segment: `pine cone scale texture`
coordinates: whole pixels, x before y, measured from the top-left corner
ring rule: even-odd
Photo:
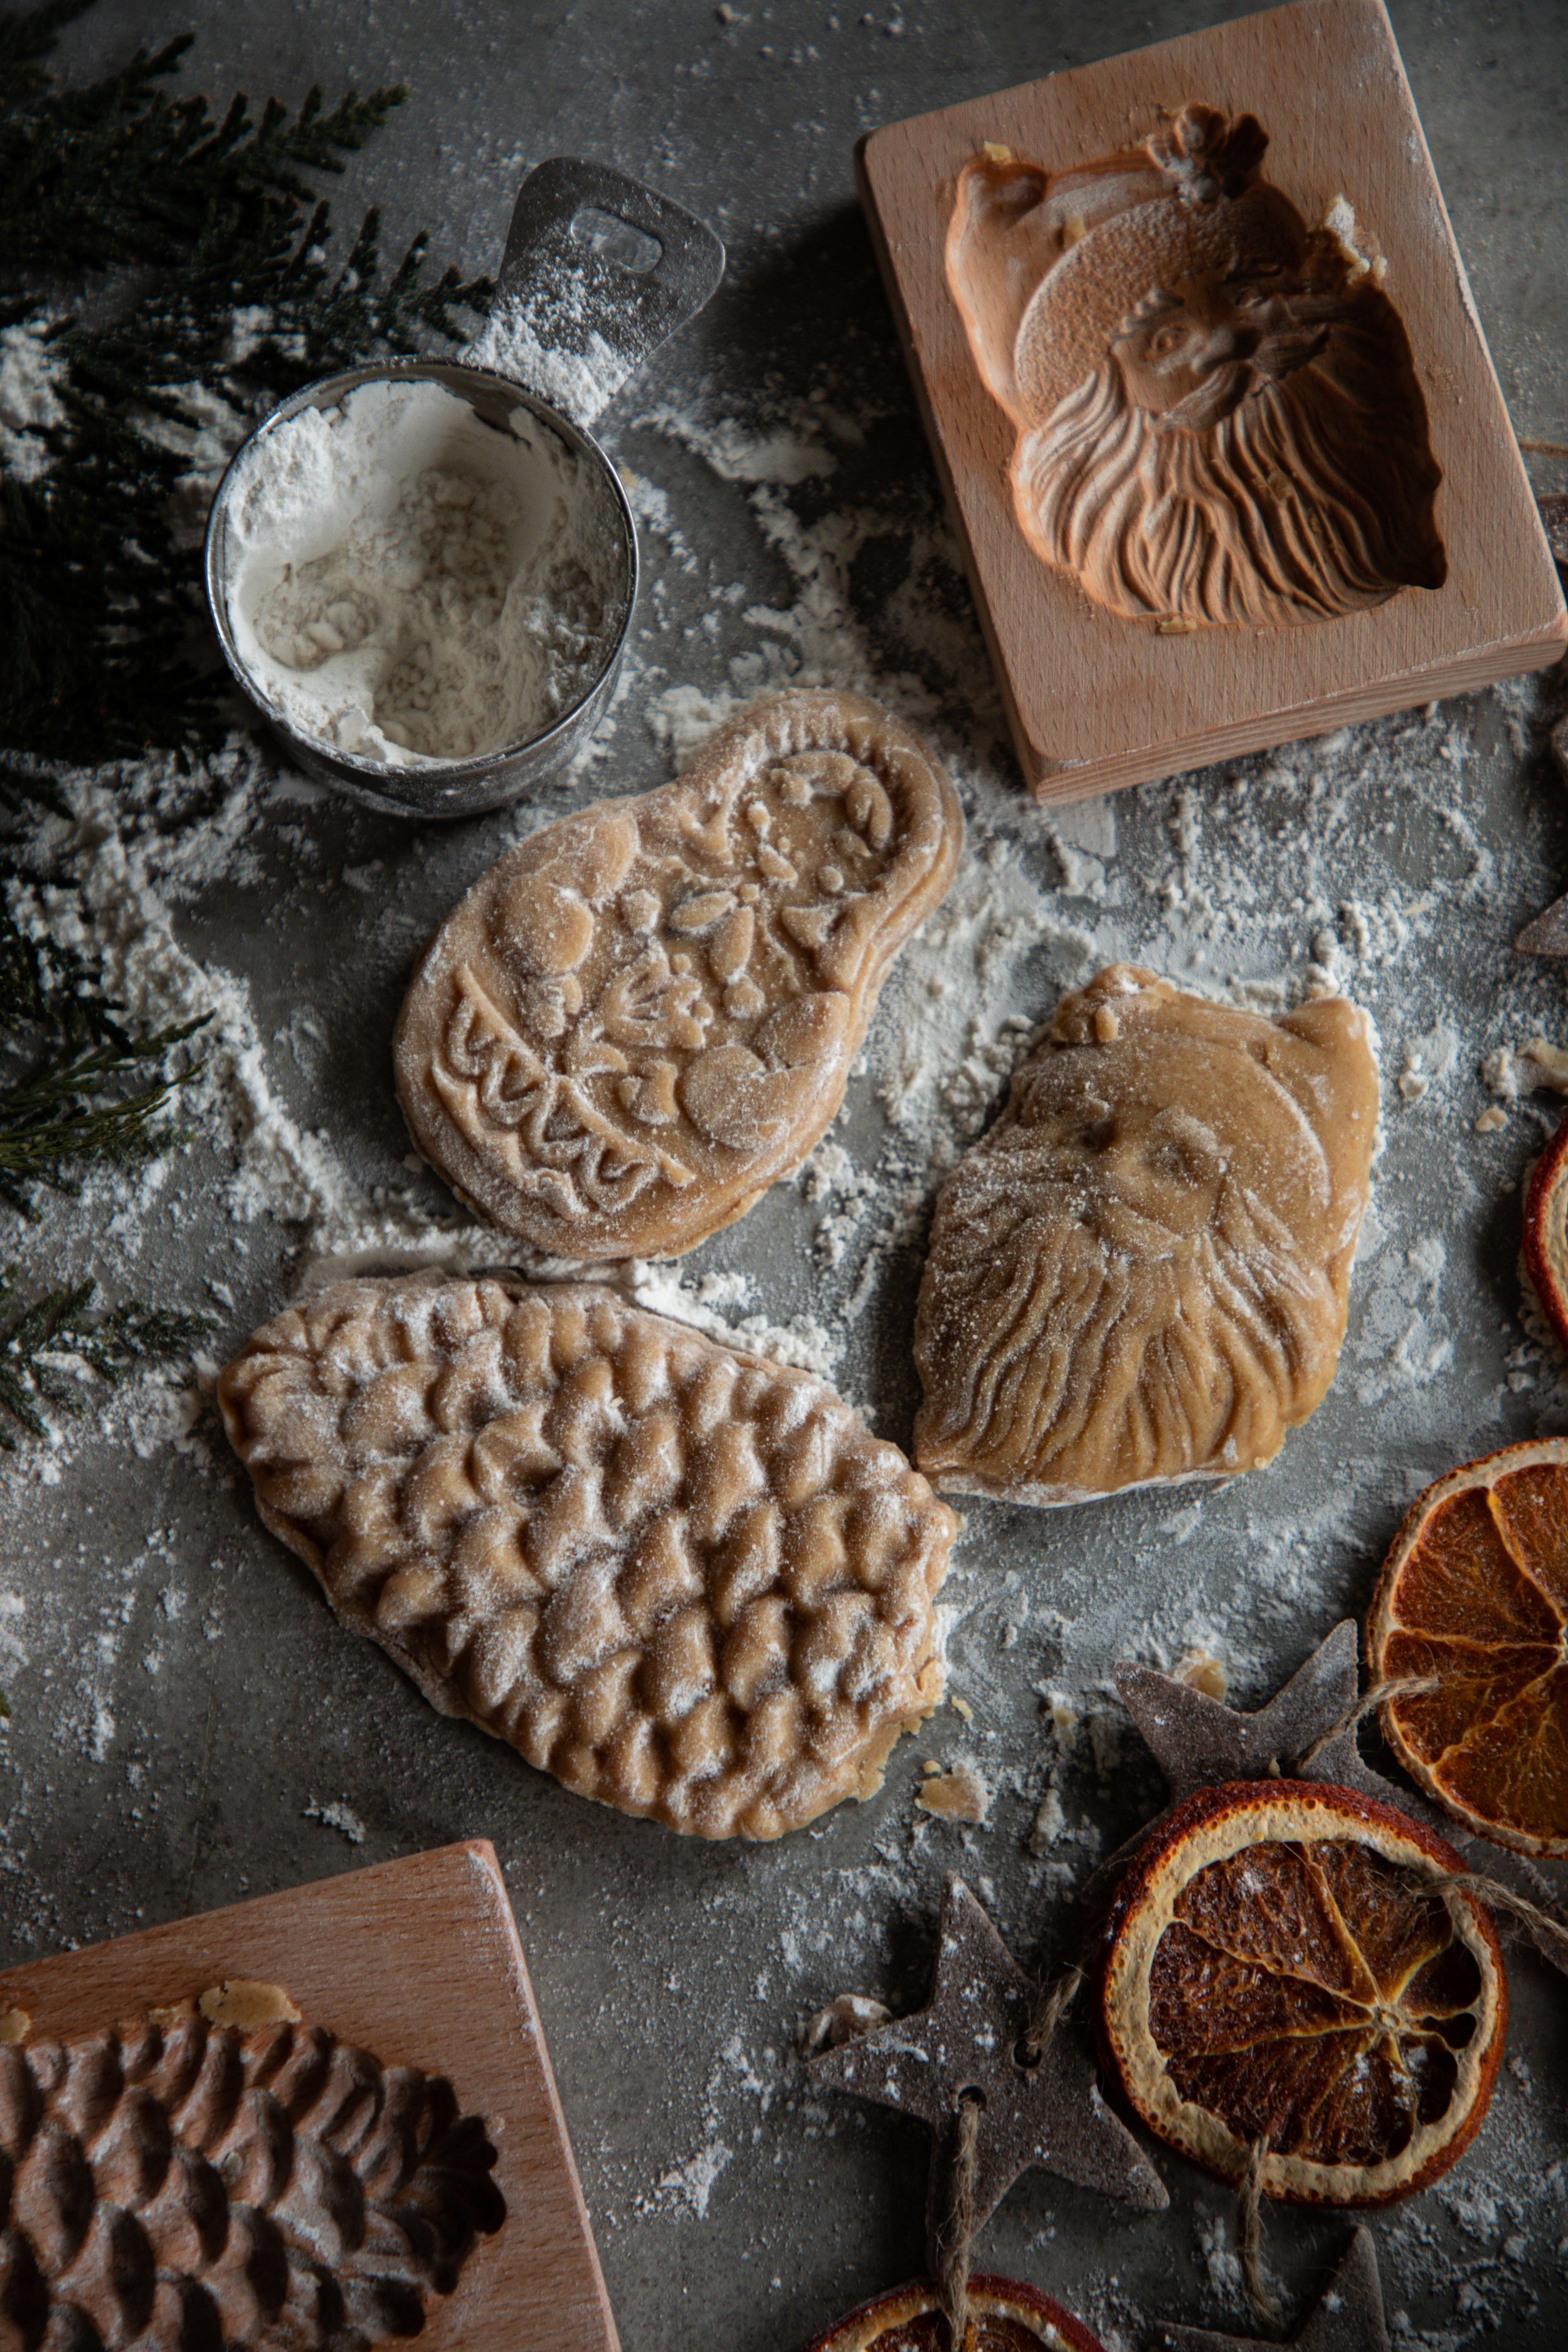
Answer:
[[[194,2011],[64,2045],[47,2042],[0,2049],[0,2352],[355,2352],[421,2331],[429,2297],[450,2293],[479,2237],[500,2227],[507,2208],[491,2175],[496,2157],[479,2117],[460,2116],[450,2084],[405,2066],[390,2070],[318,2027],[212,2027]]]

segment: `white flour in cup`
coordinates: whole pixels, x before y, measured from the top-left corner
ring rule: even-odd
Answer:
[[[510,431],[486,422],[466,400],[433,381],[369,382],[331,409],[305,408],[255,441],[241,457],[228,494],[226,604],[237,652],[261,698],[298,731],[334,750],[398,766],[462,759],[531,742],[585,698],[611,658],[623,608],[622,536],[614,502],[597,470],[523,407],[510,411]]]

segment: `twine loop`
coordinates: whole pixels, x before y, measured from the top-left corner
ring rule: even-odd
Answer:
[[[977,2090],[961,2091],[955,2104],[945,2209],[934,2230],[933,2249],[942,2308],[947,2322],[951,2352],[973,2352],[975,2332],[970,2311],[968,2292],[974,2220],[974,2201],[979,2121],[984,2100]]]
[[[1262,2214],[1264,2169],[1269,2151],[1268,2137],[1262,2135],[1253,2141],[1238,2188],[1238,2246],[1242,2281],[1249,2305],[1259,2318],[1276,2328],[1282,2324],[1283,2311],[1266,2277],[1262,2257],[1263,2219]]]
[[[1290,1773],[1298,1776],[1347,1732],[1357,1727],[1361,1721],[1390,1702],[1404,1697],[1429,1694],[1439,1686],[1436,1675],[1395,1677],[1373,1684],[1356,1702],[1290,1763]],[[1281,1774],[1278,1759],[1271,1766],[1271,1778]]]
[[[1084,1969],[1074,1963],[1048,1991],[1043,1987],[1039,1988],[1017,2046],[1020,2062],[1033,2068],[1041,2063],[1058,2026],[1070,2010],[1084,1981]]]
[[[1502,1926],[1526,1937],[1540,1954],[1562,1970],[1568,1971],[1568,1924],[1486,1874],[1464,1872],[1440,1874],[1432,1877],[1411,1875],[1411,1892],[1426,1895],[1462,1893],[1475,1896],[1500,1916]]]

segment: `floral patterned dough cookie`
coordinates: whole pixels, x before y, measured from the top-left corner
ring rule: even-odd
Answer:
[[[478,1212],[543,1253],[577,1261],[679,1255],[737,1218],[805,1157],[836,1113],[892,955],[946,892],[962,843],[963,817],[951,784],[915,736],[877,704],[838,692],[798,693],[759,703],[724,728],[676,782],[642,797],[601,803],[535,833],[489,869],[436,934],[423,955],[398,1022],[395,1057],[399,1097],[418,1150]]]

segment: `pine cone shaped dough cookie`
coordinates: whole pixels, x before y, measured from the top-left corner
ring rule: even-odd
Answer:
[[[276,2347],[279,2352],[354,2352],[420,2333],[431,2296],[450,2294],[477,2239],[501,2227],[506,2205],[489,2175],[496,2158],[479,2118],[460,2116],[450,2084],[407,2067],[389,2068],[320,2028],[278,2021],[245,2031],[209,2025],[193,2005],[69,2043],[39,2041],[0,2049],[0,2145],[11,2193],[0,2250],[0,2336],[6,2345],[57,2352],[219,2352],[219,2347]]]
[[[951,785],[915,735],[875,703],[836,692],[801,692],[759,703],[723,729],[675,782],[641,797],[602,803],[538,831],[489,869],[436,934],[422,957],[399,1019],[395,1055],[398,1093],[417,1149],[479,1213],[544,1253],[578,1261],[678,1255],[742,1215],[773,1181],[800,1164],[837,1112],[891,957],[947,890],[963,838],[962,813]]]
[[[772,1838],[875,1786],[896,1738],[936,1706],[943,1685],[932,1607],[958,1523],[894,1446],[873,1439],[849,1407],[812,1377],[736,1353],[593,1286],[426,1276],[352,1282],[311,1297],[260,1330],[219,1377],[218,1394],[231,1442],[252,1474],[264,1522],[310,1564],[341,1617],[379,1641],[441,1712],[473,1719],[577,1792],[696,1835]]]
[[[1327,1392],[1345,1330],[1351,1264],[1367,1193],[1379,1099],[1366,1016],[1342,999],[1313,1002],[1277,1020],[1182,993],[1146,971],[1117,965],[1062,1000],[1049,1031],[1016,1071],[1004,1115],[952,1173],[939,1197],[918,1305],[915,1353],[925,1395],[915,1426],[915,1459],[941,1487],[1051,1506],[1149,1484],[1232,1476],[1267,1463]]]

